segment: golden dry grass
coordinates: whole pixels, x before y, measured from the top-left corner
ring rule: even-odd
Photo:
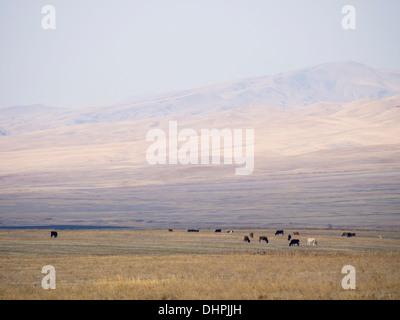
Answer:
[[[358,231],[356,238],[342,238],[339,230],[300,230],[301,247],[289,247],[286,237],[273,236],[273,230],[252,230],[257,238],[248,245],[241,240],[251,230],[238,230],[233,234],[218,234],[210,230],[202,230],[194,235],[182,230],[170,232],[164,230],[70,230],[60,231],[59,238],[50,240],[48,230],[1,230],[0,235],[0,299],[173,299],[217,300],[224,299],[400,299],[400,273],[398,269],[400,261],[400,237],[396,231],[380,232],[382,239],[378,238],[376,231]],[[355,266],[357,289],[345,291],[341,286],[341,280],[345,275],[341,273],[342,266],[349,264]],[[49,264],[55,266],[57,289],[45,290],[41,287],[42,267]],[[319,241],[318,247],[307,247],[304,239],[313,234]],[[266,234],[270,240],[268,245],[257,241],[260,234]]]

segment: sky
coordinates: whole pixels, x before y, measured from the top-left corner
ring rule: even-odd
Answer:
[[[353,60],[374,67],[400,70],[400,0],[184,0],[1,0],[0,5],[0,107],[19,105],[43,104],[56,107],[69,107],[107,105],[151,94],[189,89],[249,77],[270,75],[323,63]],[[344,5],[351,5],[355,10],[356,29],[344,29],[341,21],[348,15],[341,12]],[[45,5],[52,5],[55,10],[55,29],[45,29],[42,25],[43,20],[47,21],[48,14],[41,11]]]

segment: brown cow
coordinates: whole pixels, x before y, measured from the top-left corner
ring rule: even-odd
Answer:
[[[244,240],[243,241],[250,243],[250,240],[248,236],[244,236]]]
[[[254,236],[253,232],[251,233],[250,234],[250,238],[253,238]]]
[[[347,232],[343,232],[342,237],[344,236],[349,237],[356,236],[356,233]]]
[[[265,236],[261,236],[259,237],[259,241],[260,243],[263,239],[263,242],[265,240],[267,244],[268,242],[268,238]]]

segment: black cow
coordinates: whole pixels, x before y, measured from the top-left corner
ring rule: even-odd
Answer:
[[[347,237],[351,237],[356,236],[356,233],[350,233],[350,231],[347,235]]]
[[[289,233],[288,237],[288,241],[292,240],[291,239],[291,235]]]
[[[296,239],[292,239],[289,245],[290,246],[298,244],[296,245],[299,246],[299,244],[300,240]]]
[[[250,240],[248,236],[244,236],[244,240],[242,240],[248,243],[250,243]]]
[[[284,231],[282,230],[277,230],[275,234],[275,235],[279,235],[280,234],[284,235]]]
[[[220,229],[216,229],[215,232],[221,232],[223,230]]]
[[[265,240],[267,244],[268,242],[268,238],[265,236],[261,236],[259,237],[259,241],[260,243],[263,239],[263,242]]]
[[[188,229],[187,232],[199,232],[199,230],[197,229]]]
[[[54,238],[52,237],[57,238],[58,234],[56,231],[51,231],[51,238]]]

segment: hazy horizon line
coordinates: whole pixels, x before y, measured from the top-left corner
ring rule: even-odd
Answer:
[[[257,79],[267,77],[271,77],[286,73],[293,72],[325,65],[334,64],[348,64],[350,63],[357,64],[379,70],[400,71],[400,69],[376,67],[365,63],[353,60],[343,60],[341,61],[335,61],[319,63],[282,71],[275,73],[267,74],[260,76],[252,76],[236,78],[228,80],[215,82],[211,82],[205,85],[197,86],[193,86],[188,88],[184,88],[160,92],[134,93],[128,96],[112,102],[107,102],[100,104],[89,104],[91,105],[80,104],[68,106],[53,105],[42,102],[35,102],[28,104],[15,104],[4,106],[0,106],[0,109],[4,109],[24,107],[43,107],[59,109],[72,109],[86,107],[116,106],[132,102],[144,101],[150,99],[181,92],[205,88],[217,85],[227,84],[228,83],[238,81],[243,81],[251,79]]]

